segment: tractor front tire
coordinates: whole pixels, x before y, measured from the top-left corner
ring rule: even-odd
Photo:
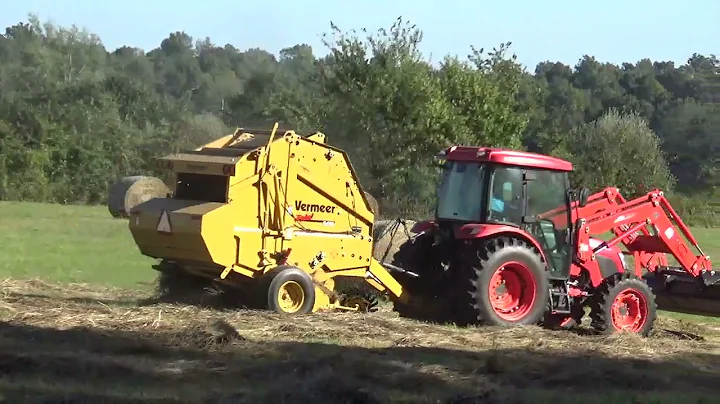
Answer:
[[[468,252],[463,265],[469,276],[465,277],[470,283],[467,293],[469,297],[469,304],[476,321],[484,325],[535,325],[541,322],[545,314],[549,297],[549,280],[545,265],[539,252],[524,240],[512,237],[499,237],[481,241]]]
[[[315,303],[315,288],[311,278],[307,273],[298,268],[290,266],[284,266],[274,269],[271,273],[267,274],[269,283],[267,289],[268,309],[279,314],[292,315],[299,315],[311,313]]]
[[[636,333],[644,337],[648,336],[652,329],[657,316],[657,307],[654,294],[646,282],[628,271],[608,278],[598,287],[590,302],[591,311],[590,315],[592,328],[603,334],[609,334],[617,332],[627,332]]]

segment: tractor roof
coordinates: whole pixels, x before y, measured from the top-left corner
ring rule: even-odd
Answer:
[[[445,157],[448,161],[463,161],[486,162],[507,165],[523,166],[542,169],[547,169],[561,171],[572,171],[573,167],[569,161],[541,154],[504,149],[487,147],[456,146],[452,146],[444,151]]]

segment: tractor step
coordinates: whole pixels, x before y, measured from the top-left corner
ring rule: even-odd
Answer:
[[[569,301],[569,296],[566,290],[559,290],[556,288],[551,288],[550,292],[550,296],[552,305],[552,312],[560,314],[570,314],[571,312]]]

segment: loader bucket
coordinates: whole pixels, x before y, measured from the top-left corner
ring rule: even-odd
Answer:
[[[649,273],[644,277],[648,284],[653,291],[656,297],[656,302],[659,310],[671,312],[713,317],[720,317],[720,281],[707,286],[700,278],[685,277],[681,276],[668,279],[664,276],[660,274]]]

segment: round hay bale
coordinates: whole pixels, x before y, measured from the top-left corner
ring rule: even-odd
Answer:
[[[121,179],[112,186],[109,191],[108,202],[108,208],[112,216],[116,218],[127,218],[131,209],[135,206],[154,198],[165,197],[171,192],[167,185],[159,178],[146,176],[129,176]]]
[[[369,193],[364,191],[365,196],[368,200],[370,207],[370,209],[374,214],[376,218],[379,217],[380,211],[379,209],[379,205],[376,199]]]
[[[391,220],[382,220],[375,222],[373,234],[374,242],[373,253],[373,257],[380,262],[392,262],[393,257],[401,245],[411,238],[411,230],[416,221],[408,219],[404,219],[404,224],[398,222],[398,218]]]

